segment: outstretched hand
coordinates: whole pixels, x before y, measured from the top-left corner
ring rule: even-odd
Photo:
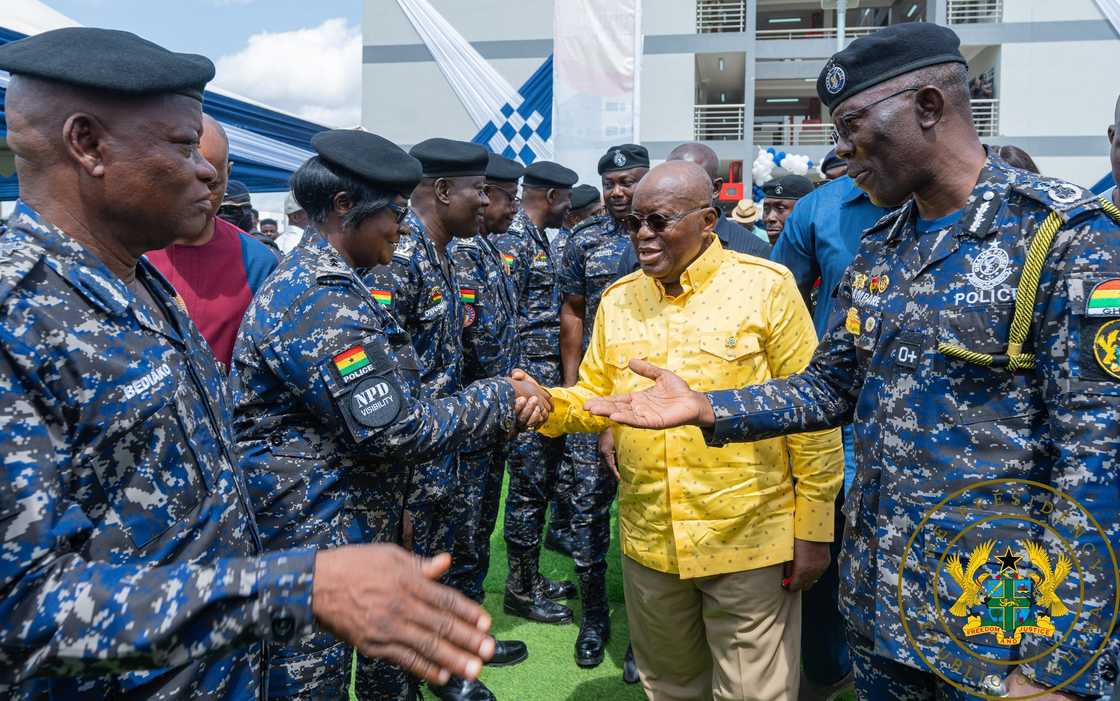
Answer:
[[[685,381],[675,374],[641,359],[631,359],[628,367],[634,372],[655,382],[650,388],[629,394],[589,399],[583,408],[594,415],[606,417],[615,422],[639,428],[652,429],[663,429],[686,425],[712,426],[715,419],[710,403],[704,394],[692,390]]]

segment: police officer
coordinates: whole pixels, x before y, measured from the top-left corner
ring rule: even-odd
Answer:
[[[763,185],[764,198],[763,203],[763,223],[766,229],[768,238],[772,246],[777,242],[787,219],[792,212],[797,201],[813,192],[814,187],[812,182],[807,177],[793,174],[788,174],[771,180]]]
[[[464,382],[470,382],[491,377],[508,377],[520,364],[520,344],[516,324],[517,308],[514,287],[499,251],[487,237],[506,232],[517,213],[520,197],[517,188],[525,166],[491,152],[486,170],[485,185],[488,202],[478,236],[455,238],[447,248],[454,263],[464,307]],[[480,604],[484,597],[483,584],[489,568],[491,539],[499,511],[508,442],[502,437],[472,443],[463,449],[460,459],[459,481],[466,491],[464,501],[478,510],[466,515],[456,530],[449,583]],[[516,664],[527,657],[527,648],[521,641],[496,641],[495,652],[489,664],[496,666]]]
[[[801,375],[735,390],[694,393],[675,376],[634,360],[630,366],[657,381],[652,390],[592,404],[592,411],[635,426],[701,425],[710,444],[743,441],[840,425],[853,417],[859,468],[844,509],[847,520],[841,562],[841,608],[847,620],[856,685],[861,699],[975,698],[980,692],[1023,698],[1096,698],[1109,692],[1115,677],[1109,646],[1117,592],[1114,566],[1105,550],[1120,537],[1117,484],[1120,406],[1120,309],[1111,290],[1120,288],[1120,211],[1080,187],[1011,167],[981,145],[970,117],[965,61],[953,31],[928,23],[894,25],[854,42],[827,62],[818,80],[818,95],[832,112],[837,131],[837,154],[848,161],[850,177],[877,202],[909,201],[864,233],[859,251],[839,285],[828,330],[809,368]],[[1076,612],[1051,604],[1032,632],[1013,637],[1004,616],[985,633],[961,627],[966,618],[1018,607],[1014,621],[1026,621],[1046,598],[1080,603]],[[1080,572],[1057,576],[1038,549],[1062,552],[1066,540]],[[1002,589],[1005,578],[1026,594],[1018,604]],[[1038,492],[1004,491],[1007,479]],[[794,572],[790,589],[812,584]],[[1028,553],[1033,582],[1020,569]]]
[[[469,439],[490,439],[512,428],[515,391],[506,380],[494,379],[478,383],[453,396],[422,401],[416,358],[408,336],[355,275],[353,268],[388,263],[406,211],[405,198],[420,179],[420,165],[395,145],[373,134],[357,130],[333,130],[312,138],[317,154],[292,175],[292,190],[312,221],[298,248],[267,281],[246,313],[236,346],[232,379],[235,428],[241,460],[266,549],[328,547],[351,543],[400,541],[403,504],[409,486],[410,464],[450,451]],[[323,632],[274,653],[269,690],[273,698],[343,696],[349,679],[350,649],[332,636]],[[358,689],[385,699],[405,696],[406,679],[384,665],[362,665]]]
[[[478,312],[465,306],[470,299],[468,288],[461,287],[448,247],[453,239],[477,236],[488,201],[484,188],[488,157],[485,149],[477,144],[434,137],[415,145],[409,153],[421,163],[423,177],[411,197],[411,210],[404,220],[408,230],[398,244],[389,264],[372,269],[363,277],[375,297],[385,300],[392,314],[410,336],[418,356],[422,395],[430,399],[450,396],[462,387],[464,362],[463,333],[469,314]],[[458,450],[449,450],[415,467],[407,507],[411,520],[412,549],[419,554],[454,551],[454,537],[463,524],[477,520],[480,511],[481,483],[471,483],[460,469]],[[455,678],[447,686],[431,688],[442,699],[493,699],[484,685]],[[463,586],[464,581],[447,579],[448,583]]]
[[[404,219],[407,231],[397,245],[390,264],[371,269],[363,275],[375,298],[381,299],[412,340],[417,353],[424,396],[436,398],[455,394],[462,385],[464,308],[454,266],[446,248],[454,236],[476,236],[487,201],[484,189],[484,175],[488,161],[486,149],[476,144],[435,137],[415,145],[410,152],[421,164],[424,174],[411,199],[411,209]],[[408,501],[413,547],[418,554],[451,550],[453,542],[452,492],[458,469],[458,452],[449,451],[414,469],[412,494]]]
[[[548,530],[543,544],[547,548],[571,558],[573,550],[571,520],[573,508],[574,478],[570,457],[566,449],[558,474],[554,498],[550,506]],[[571,197],[572,207],[565,216],[564,221],[557,235],[551,242],[552,249],[562,261],[574,228],[586,219],[602,214],[604,210],[600,191],[592,185],[582,184],[572,188]],[[563,329],[565,309],[561,307],[561,325]]]
[[[517,296],[517,326],[525,370],[540,382],[542,377],[560,380],[558,256],[550,246],[544,229],[560,226],[570,207],[571,188],[579,178],[574,171],[552,162],[536,161],[524,173],[522,206],[506,233],[493,237],[493,242],[506,257]],[[563,440],[546,438],[536,433],[526,433],[514,440],[509,460],[509,485],[506,504],[505,525],[509,570],[503,609],[509,614],[547,623],[569,623],[572,619],[571,609],[550,599],[570,596],[571,583],[550,581],[540,575],[538,565],[546,509],[554,493],[557,474],[563,451]]]
[[[224,376],[175,292],[141,254],[195,234],[205,222],[214,168],[199,154],[203,89],[215,71],[207,58],[171,52],[126,32],[69,27],[0,46],[0,68],[12,73],[6,96],[7,142],[15,154],[21,195],[0,245],[0,639],[0,697],[69,699],[148,698],[247,699],[261,693],[262,642],[284,643],[320,627],[373,656],[384,656],[427,678],[442,681],[452,672],[474,676],[492,645],[483,633],[489,618],[475,604],[432,582],[447,567],[448,557],[422,562],[387,544],[317,551],[302,547],[265,554],[235,456]]]

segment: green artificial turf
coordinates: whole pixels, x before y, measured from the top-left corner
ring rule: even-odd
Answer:
[[[611,611],[611,637],[604,663],[593,669],[581,669],[574,663],[574,645],[578,630],[580,608],[578,600],[564,602],[575,610],[575,623],[564,625],[541,624],[506,615],[502,609],[502,598],[508,569],[501,513],[492,541],[491,567],[484,586],[486,593],[485,607],[493,618],[492,634],[498,638],[523,640],[529,648],[529,658],[516,666],[499,668],[485,667],[481,678],[500,701],[638,701],[646,698],[640,684],[629,685],[622,682],[622,666],[628,640],[620,567],[620,554],[617,539],[617,501],[612,506],[611,545],[608,557],[608,595]],[[569,558],[543,548],[539,570],[547,577],[575,581],[573,563]],[[504,515],[506,489],[503,484],[502,511]],[[350,701],[359,701],[351,688]],[[854,701],[854,696],[845,696],[843,701]],[[424,694],[424,699],[435,699],[432,694]]]

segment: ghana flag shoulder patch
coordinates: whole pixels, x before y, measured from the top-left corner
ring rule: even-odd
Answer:
[[[372,289],[371,294],[374,300],[379,304],[385,306],[391,306],[393,297],[391,290],[379,289]]]
[[[368,373],[367,369],[370,365],[370,360],[363,346],[356,345],[336,355],[331,358],[342,382],[350,382]]]
[[[1085,315],[1098,317],[1107,316],[1120,316],[1120,278],[1114,278],[1097,284],[1088,296]]]
[[[475,304],[477,300],[477,294],[474,288],[460,287],[460,292],[461,302],[465,304]]]

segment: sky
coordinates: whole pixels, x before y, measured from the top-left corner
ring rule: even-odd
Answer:
[[[201,53],[213,59],[218,69],[214,85],[327,126],[350,127],[360,124],[361,58],[361,0],[42,0],[45,4],[83,25],[128,30],[175,51]]]

